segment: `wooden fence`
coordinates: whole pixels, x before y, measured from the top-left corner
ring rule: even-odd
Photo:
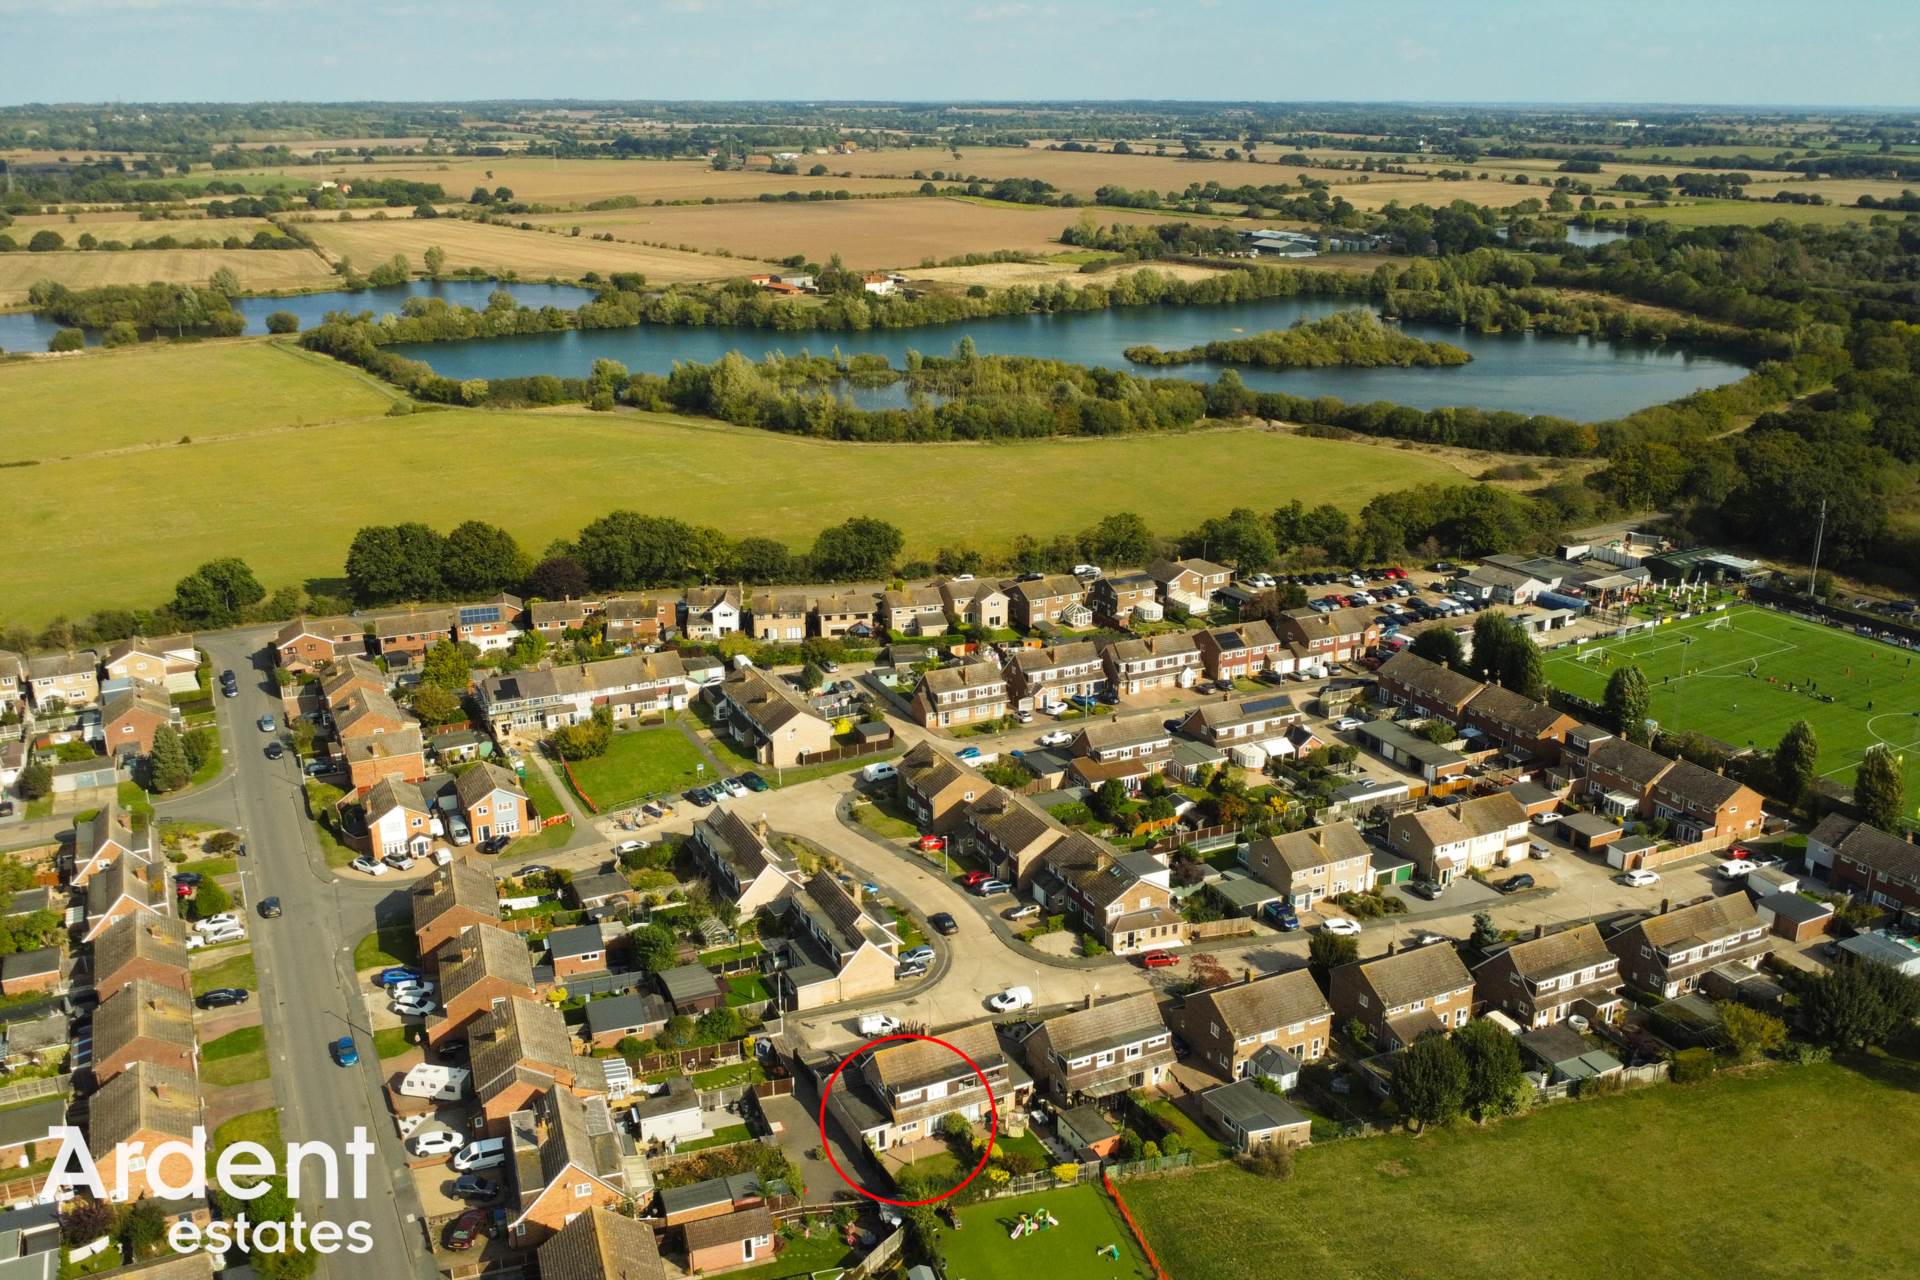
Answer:
[[[71,1074],[28,1078],[0,1087],[0,1107],[5,1107],[57,1094],[63,1095],[70,1092]]]
[[[796,767],[835,762],[875,755],[891,750],[896,744],[896,737],[890,732],[886,738],[852,743],[842,746],[831,747],[823,751],[800,753],[796,759]]]

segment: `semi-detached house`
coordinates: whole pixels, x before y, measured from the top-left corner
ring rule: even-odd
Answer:
[[[1451,944],[1437,943],[1342,966],[1330,973],[1330,1004],[1341,1023],[1354,1018],[1367,1028],[1377,1045],[1389,1051],[1404,1048],[1427,1033],[1453,1030],[1465,1025],[1471,1015],[1474,981]]]
[[[1483,961],[1475,970],[1477,996],[1484,1005],[1500,1009],[1529,1029],[1557,1024],[1576,1014],[1595,1021],[1611,1021],[1622,1006],[1620,964],[1593,924],[1585,924],[1517,943]]]
[[[689,697],[685,668],[677,653],[662,652],[627,656],[596,662],[524,670],[489,677],[479,685],[479,700],[487,720],[496,733],[543,732],[586,721],[603,705],[617,721],[671,709],[685,709]]]
[[[1068,617],[1069,611],[1077,609],[1091,622],[1091,613],[1086,607],[1088,588],[1082,580],[1072,575],[1049,575],[1038,579],[1014,583],[1009,592],[1010,619],[1015,627],[1030,632],[1044,625],[1059,626],[1076,624]]]
[[[1288,611],[1282,615],[1277,630],[1282,638],[1303,649],[1311,663],[1324,664],[1355,661],[1373,649],[1380,639],[1383,627],[1376,613],[1365,608],[1340,608],[1324,612],[1302,609]]]
[[[1009,1063],[992,1023],[981,1022],[942,1033],[941,1037],[952,1049],[926,1041],[911,1041],[878,1048],[858,1060],[853,1068],[858,1080],[842,1080],[849,1093],[843,1102],[835,1089],[835,1117],[851,1137],[881,1151],[934,1135],[942,1118],[957,1113],[972,1124],[986,1124],[993,1106],[1006,1107],[1010,1101]]]
[[[1155,583],[1162,603],[1183,607],[1191,613],[1203,613],[1210,609],[1215,593],[1232,583],[1232,569],[1197,557],[1177,561],[1155,560],[1145,570]]]
[[[1395,852],[1412,860],[1423,878],[1445,885],[1473,871],[1509,865],[1528,856],[1530,841],[1526,809],[1511,794],[1500,792],[1448,806],[1439,806],[1395,815],[1388,824],[1388,843]]]
[[[1025,1040],[1027,1066],[1038,1090],[1061,1102],[1103,1098],[1136,1089],[1157,1087],[1165,1081],[1175,1061],[1170,1034],[1153,995],[1141,993],[1050,1019]]]
[[[1073,698],[1095,698],[1107,689],[1106,670],[1098,649],[1092,641],[1075,641],[1051,646],[1015,648],[1008,654],[1003,667],[1010,696],[1022,711],[1064,706]]]
[[[1003,630],[1009,625],[1010,609],[1008,594],[991,580],[969,577],[944,579],[938,585],[947,615],[970,626],[987,630]]]
[[[753,666],[733,671],[707,692],[713,703],[717,731],[725,733],[760,764],[780,769],[796,766],[833,747],[833,727],[785,682]]]
[[[1281,1048],[1303,1064],[1321,1060],[1331,1042],[1331,1006],[1310,973],[1304,968],[1261,976],[1225,986],[1202,989],[1187,996],[1176,1009],[1173,1019],[1197,1058],[1230,1081],[1247,1074],[1249,1061],[1264,1047]]]
[[[1674,761],[1640,746],[1579,725],[1566,736],[1566,764],[1576,779],[1575,792],[1589,797],[1601,813],[1617,818],[1660,819],[1667,822],[1669,836],[1680,843],[1757,833],[1764,819],[1760,795],[1744,785],[1689,761]]]
[[[1249,872],[1280,892],[1298,910],[1309,910],[1323,898],[1346,892],[1364,890],[1372,885],[1371,853],[1365,841],[1351,822],[1343,821],[1260,839],[1249,845],[1243,861]]]
[[[1252,620],[1202,630],[1194,634],[1206,676],[1215,680],[1253,679],[1269,669],[1282,675],[1291,673],[1299,666],[1294,650],[1278,636],[1270,623],[1263,619]]]
[[[1808,837],[1807,862],[1814,874],[1824,877],[1834,889],[1865,896],[1872,904],[1897,913],[1920,911],[1920,846],[1867,824],[1836,813],[1823,819]]]
[[[884,629],[894,634],[907,636],[940,635],[948,631],[945,601],[939,589],[931,585],[910,587],[886,591],[881,598],[881,623]]]
[[[1110,685],[1119,696],[1132,696],[1157,689],[1190,687],[1199,676],[1202,664],[1199,646],[1190,632],[1172,632],[1118,641],[1106,647],[1103,657]]]
[[[1706,970],[1731,962],[1753,969],[1770,949],[1766,927],[1760,923],[1746,894],[1737,892],[1657,915],[1627,927],[1607,940],[1608,947],[1619,960],[1621,976],[1628,986],[1670,999],[1693,991]]]
[[[973,661],[954,666],[935,668],[924,673],[911,701],[911,710],[919,724],[929,728],[954,726],[1005,717],[1010,711],[1007,682],[998,665],[990,661]]]
[[[740,917],[751,917],[762,908],[774,904],[802,880],[798,865],[790,853],[772,843],[764,821],[751,824],[732,808],[716,808],[697,822],[693,832],[693,848],[719,892],[738,907]]]

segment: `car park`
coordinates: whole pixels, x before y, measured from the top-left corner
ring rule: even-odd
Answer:
[[[349,864],[352,869],[367,875],[378,876],[386,874],[389,870],[385,863],[375,859],[369,855],[362,855]]]
[[[471,1249],[485,1232],[488,1215],[485,1209],[470,1209],[461,1213],[449,1226],[443,1239],[444,1246],[451,1251],[465,1251]]]
[[[1008,988],[989,997],[986,1002],[989,1008],[998,1013],[1014,1012],[1030,1008],[1033,1003],[1033,996],[1029,987],[1017,985]]]
[[[928,917],[930,926],[937,932],[945,936],[950,936],[958,932],[958,926],[953,916],[946,912],[936,912]]]
[[[1321,931],[1338,936],[1358,936],[1361,932],[1361,926],[1355,921],[1342,917],[1336,917],[1326,920]]]
[[[1625,872],[1618,877],[1619,882],[1628,887],[1649,887],[1660,882],[1660,877],[1656,872],[1642,869],[1636,869]]]
[[[283,913],[282,903],[278,896],[268,896],[260,901],[257,908],[258,913],[262,919],[271,919],[280,917]]]
[[[1179,962],[1179,956],[1164,950],[1153,950],[1144,953],[1141,957],[1142,966],[1149,969],[1176,966]]]
[[[343,1036],[329,1044],[329,1053],[336,1064],[342,1067],[351,1067],[358,1064],[359,1057],[355,1043],[351,1036]]]
[[[224,987],[211,989],[198,997],[198,1004],[203,1009],[210,1009],[230,1007],[247,1003],[251,994],[243,988]]]

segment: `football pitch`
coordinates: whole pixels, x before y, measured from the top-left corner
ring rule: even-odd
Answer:
[[[1920,804],[1920,665],[1909,651],[1749,605],[1661,626],[1623,638],[1599,640],[1547,653],[1546,674],[1551,685],[1598,703],[1613,670],[1637,664],[1651,684],[1651,715],[1667,732],[1698,731],[1735,746],[1770,751],[1794,722],[1804,718],[1814,727],[1820,744],[1819,772],[1850,787],[1855,767],[1870,746],[1883,742],[1904,758],[1908,801]]]

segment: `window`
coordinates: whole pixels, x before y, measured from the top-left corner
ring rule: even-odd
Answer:
[[[591,1194],[592,1190],[592,1184],[588,1182],[581,1182],[574,1185],[574,1196],[577,1198],[582,1198]]]

